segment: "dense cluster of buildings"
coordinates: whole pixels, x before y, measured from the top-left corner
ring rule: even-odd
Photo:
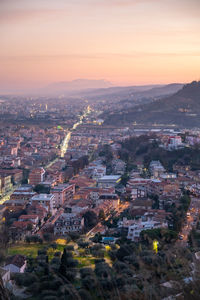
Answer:
[[[129,173],[129,179],[127,184],[121,184],[121,179],[126,171],[126,163],[120,159],[118,153],[121,148],[121,141],[132,136],[138,136],[145,133],[152,135],[152,141],[159,142],[159,146],[171,151],[198,143],[200,136],[198,132],[189,132],[183,137],[180,133],[173,130],[157,130],[155,139],[155,131],[141,129],[137,129],[133,126],[128,128],[103,125],[103,120],[98,120],[97,111],[92,114],[85,113],[73,127],[74,117],[73,107],[76,115],[79,105],[69,105],[70,116],[67,122],[64,118],[61,126],[54,126],[60,114],[60,121],[66,109],[62,101],[56,107],[51,100],[47,108],[46,104],[39,107],[36,99],[36,105],[30,104],[25,108],[25,112],[29,109],[31,119],[37,118],[41,121],[50,120],[50,125],[40,126],[31,124],[19,126],[9,125],[6,131],[0,130],[0,193],[3,204],[0,208],[0,214],[5,216],[10,221],[9,228],[10,236],[14,239],[24,239],[27,234],[42,234],[47,231],[57,236],[66,234],[70,232],[82,232],[84,228],[84,215],[88,210],[92,211],[98,216],[103,211],[107,219],[113,210],[118,217],[125,207],[120,200],[129,198],[128,204],[132,219],[120,219],[118,224],[117,233],[122,228],[127,230],[127,237],[133,241],[137,241],[142,230],[169,226],[166,210],[171,204],[178,206],[183,189],[187,189],[200,196],[200,179],[198,171],[192,171],[186,167],[174,165],[174,172],[168,173],[160,161],[151,160],[148,170],[149,176],[144,177],[145,169],[142,162],[137,161],[135,169]],[[102,145],[109,145],[112,152],[112,158],[109,165],[109,171],[105,161],[105,157],[100,152]],[[106,226],[102,226],[102,233],[107,230]],[[9,108],[4,104],[1,111]],[[18,113],[15,118],[19,118]],[[69,123],[71,127],[66,127]]]

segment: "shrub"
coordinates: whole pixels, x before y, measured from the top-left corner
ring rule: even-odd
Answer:
[[[54,253],[54,257],[60,257],[61,256],[61,252],[59,251],[58,251]]]
[[[68,251],[74,251],[74,246],[72,245],[68,245],[64,248]]]

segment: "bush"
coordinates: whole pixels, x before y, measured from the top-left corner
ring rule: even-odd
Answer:
[[[54,253],[54,257],[60,257],[61,256],[61,252],[59,251],[58,251]]]
[[[64,248],[68,251],[74,251],[74,246],[73,245],[69,245]]]
[[[44,240],[47,241],[51,241],[52,239],[52,235],[49,233],[44,233],[43,236]]]
[[[41,249],[39,250],[38,251],[38,256],[41,255],[47,255],[47,250],[45,249]]]
[[[71,240],[75,241],[79,239],[80,237],[80,235],[79,234],[75,232],[71,232],[69,235],[71,239]]]
[[[82,288],[79,292],[79,294],[81,298],[81,300],[92,300],[93,299],[89,293],[89,292],[83,289]]]
[[[71,282],[73,282],[74,281],[76,276],[76,272],[71,270],[67,270],[66,273],[66,278]]]
[[[58,265],[60,264],[60,258],[59,257],[55,257],[51,260],[51,264]]]
[[[55,250],[56,248],[57,250],[57,244],[55,243],[53,243],[49,246]]]
[[[37,281],[37,279],[36,275],[29,273],[21,274],[23,273],[17,273],[13,275],[14,280],[15,280],[17,285],[22,286],[30,286],[32,283]]]
[[[93,290],[95,289],[97,284],[96,279],[95,277],[90,275],[91,276],[87,276],[82,279],[82,283],[83,287],[84,287],[88,290]]]
[[[74,268],[78,266],[78,261],[72,258],[68,258],[67,261],[67,265],[66,266],[70,268]]]
[[[83,240],[82,240],[78,242],[78,246],[81,248],[87,248],[89,246],[89,242],[87,242]]]
[[[84,267],[86,268],[81,268],[80,270],[81,278],[83,278],[94,274],[93,270],[90,268],[88,268]]]
[[[126,270],[128,266],[126,266],[128,265],[122,262],[118,261],[113,265],[117,272],[120,272],[124,270],[125,268]]]
[[[40,237],[39,235],[28,235],[30,236],[26,236],[25,239],[26,242],[29,243],[33,242],[34,243],[41,243],[42,245],[43,241]]]
[[[98,258],[104,258],[104,251],[102,250],[97,250],[99,251],[94,251],[92,252],[93,256],[97,257]]]

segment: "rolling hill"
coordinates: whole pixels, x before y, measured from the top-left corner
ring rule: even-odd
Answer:
[[[132,109],[120,111],[120,112],[112,114],[112,113],[102,115],[102,118],[104,118],[106,124],[116,124],[116,122],[122,124],[126,124],[135,122],[147,125],[154,124],[154,123],[161,124],[174,124],[183,127],[200,127],[200,82],[195,81],[191,83],[183,86],[183,88],[174,94],[159,100],[146,104],[137,106],[132,108]]]

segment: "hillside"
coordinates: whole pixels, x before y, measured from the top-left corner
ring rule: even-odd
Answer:
[[[105,119],[105,124],[111,124],[116,122],[121,123],[130,123],[135,122],[146,125],[155,123],[160,124],[174,124],[183,127],[200,127],[200,82],[195,81],[191,83],[183,86],[183,88],[173,95],[164,98],[153,102],[148,104],[138,106],[131,109],[122,111],[114,114],[105,115],[101,116]]]
[[[129,101],[133,103],[138,100],[145,99],[149,99],[148,103],[153,98],[165,96],[173,94],[179,90],[183,87],[183,84],[175,83],[174,84],[162,85],[152,85],[136,86],[116,87],[112,87],[104,89],[99,89],[88,91],[82,92],[81,95],[85,97],[86,95],[87,99],[93,98],[91,99],[102,100],[107,99],[115,102],[120,101]]]

